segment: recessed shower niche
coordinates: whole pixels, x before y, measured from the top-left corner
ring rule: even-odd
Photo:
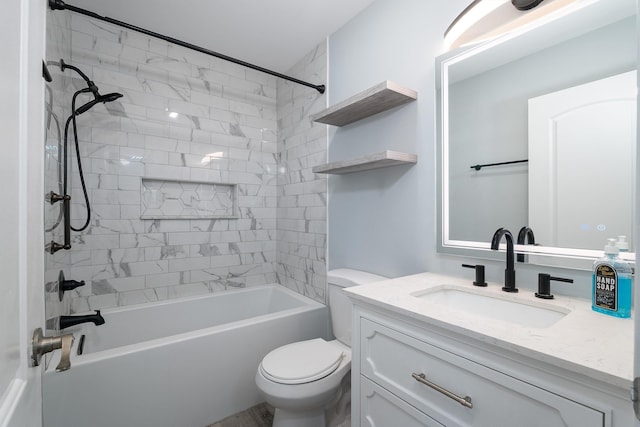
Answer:
[[[237,218],[237,184],[194,181],[171,180],[156,178],[142,178],[141,185],[141,219],[217,219],[226,218],[230,219]]]

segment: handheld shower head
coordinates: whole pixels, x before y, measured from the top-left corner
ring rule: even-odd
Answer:
[[[107,93],[109,94],[102,95],[98,98],[100,98],[100,102],[106,103],[107,102],[111,102],[124,96],[120,93]]]
[[[92,101],[90,101],[76,109],[74,113],[77,116],[87,111],[97,104],[102,102],[103,103],[111,102],[116,100],[122,97],[123,95],[119,93],[109,93],[104,95],[100,95],[99,92]]]

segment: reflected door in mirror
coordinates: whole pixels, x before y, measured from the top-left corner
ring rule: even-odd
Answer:
[[[529,219],[538,241],[547,246],[587,249],[603,247],[608,237],[633,236],[636,108],[636,71],[622,74],[529,99]]]

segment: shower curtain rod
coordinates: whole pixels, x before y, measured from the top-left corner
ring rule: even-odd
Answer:
[[[325,85],[316,85],[252,64],[205,48],[148,30],[111,18],[99,15],[93,12],[64,3],[62,0],[49,0],[49,7],[53,10],[68,10],[103,21],[158,38],[174,44],[231,62],[286,80],[315,89],[322,94],[325,92]]]

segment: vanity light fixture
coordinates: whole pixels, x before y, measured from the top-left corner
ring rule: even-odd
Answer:
[[[474,25],[490,14],[495,10],[509,1],[507,0],[499,0],[493,1],[479,0],[475,0],[464,9],[454,20],[444,33],[444,42],[445,50],[449,50],[458,39],[464,34]]]
[[[454,20],[444,33],[444,47],[446,51],[463,46],[493,39],[506,33],[532,25],[540,25],[546,17],[562,9],[567,13],[572,9],[568,6],[581,7],[593,1],[592,0],[473,0]]]

